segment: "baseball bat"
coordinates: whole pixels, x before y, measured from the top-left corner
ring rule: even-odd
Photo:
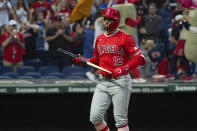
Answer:
[[[112,73],[112,72],[108,70],[94,64],[84,59],[80,58],[81,60],[82,61],[86,64],[90,66],[101,70],[110,74]],[[57,51],[60,55],[67,56],[71,56],[69,57],[74,58],[78,57],[78,56],[72,53],[61,48],[58,48]]]

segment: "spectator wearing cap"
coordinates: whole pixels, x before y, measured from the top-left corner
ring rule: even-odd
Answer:
[[[23,65],[23,61],[22,57],[25,53],[25,49],[23,36],[20,32],[16,32],[16,28],[17,22],[14,20],[10,20],[8,24],[9,24],[8,27],[7,31],[2,34],[1,37],[0,41],[1,45],[3,48],[3,66],[9,66],[13,67],[13,71],[16,72],[18,67],[22,65]]]
[[[67,60],[63,57],[58,55],[57,53],[57,49],[60,48],[67,50],[69,46],[73,39],[70,35],[70,32],[64,28],[63,27],[63,20],[61,16],[56,16],[54,19],[53,27],[48,29],[46,33],[46,41],[49,45],[49,64],[52,65],[56,65],[60,67],[60,69],[67,64],[71,64],[68,58],[68,60]]]

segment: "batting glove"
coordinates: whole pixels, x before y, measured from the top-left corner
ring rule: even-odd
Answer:
[[[78,64],[81,65],[85,65],[87,63],[85,62],[89,60],[88,59],[84,57],[79,54],[77,54],[77,57],[73,58],[73,62]]]
[[[127,74],[129,71],[128,66],[118,66],[120,67],[116,67],[112,72],[113,79],[114,78],[116,79],[123,75]]]

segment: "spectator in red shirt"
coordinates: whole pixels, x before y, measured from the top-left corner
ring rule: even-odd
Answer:
[[[17,71],[17,67],[23,65],[23,62],[22,55],[26,54],[25,53],[24,42],[23,35],[19,32],[15,32],[17,23],[15,20],[10,20],[8,24],[9,24],[8,27],[7,32],[4,32],[1,36],[0,42],[2,47],[3,47],[3,66],[11,66],[13,67],[13,71],[15,72]]]
[[[50,3],[45,1],[46,0],[38,0],[34,2],[31,7],[32,8],[34,9],[34,13],[38,12],[42,12],[44,16],[45,19],[47,15],[47,13],[48,9],[49,10],[51,14],[50,13],[51,18],[54,18],[54,13],[51,7],[51,4]]]
[[[70,6],[70,4],[68,0],[57,0],[52,6],[53,9],[55,13],[55,16],[60,15],[65,17],[69,17],[71,14],[72,10]]]

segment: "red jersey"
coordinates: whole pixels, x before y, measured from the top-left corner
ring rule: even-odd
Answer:
[[[179,56],[184,56],[184,49],[186,41],[187,40],[178,40],[176,47],[173,53]]]
[[[51,4],[49,2],[45,2],[41,3],[37,1],[33,3],[31,7],[36,11],[34,12],[42,12],[44,16],[44,18],[46,18],[47,12],[47,10],[49,10],[51,14],[51,17],[54,18],[54,13],[51,7]]]
[[[97,64],[101,67],[102,67],[108,70],[112,70],[117,67],[119,66],[126,65],[133,56],[138,55],[142,55],[141,51],[136,44],[136,43],[132,37],[132,36],[120,30],[117,30],[115,33],[110,35],[105,32],[97,37],[94,52],[94,58],[92,62],[91,59],[90,60],[90,62]],[[102,74],[106,74],[106,73],[100,70],[101,75]]]
[[[21,62],[22,62],[22,56],[24,53],[24,48],[20,48],[18,44],[19,43],[16,43],[14,39],[5,47],[5,48],[3,52],[3,60],[5,60],[12,63]],[[10,33],[6,32],[1,35],[0,43],[3,43],[10,35]],[[24,39],[22,34],[21,33],[17,33],[17,35],[20,39],[20,40],[24,45]]]
[[[61,9],[59,13],[57,14],[63,15],[70,16],[72,12],[72,10],[68,8],[64,9]]]

